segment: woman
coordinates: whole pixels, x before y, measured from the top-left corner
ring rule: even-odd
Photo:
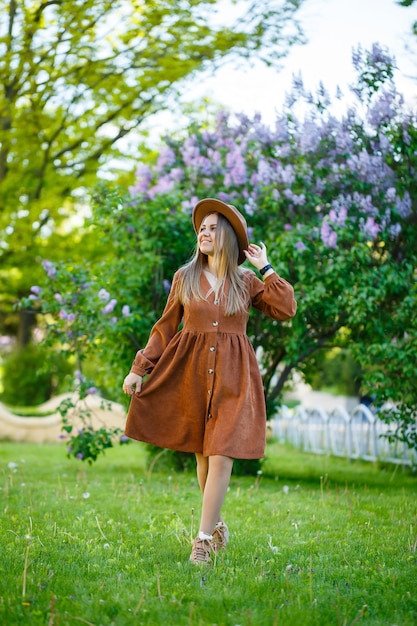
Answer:
[[[207,198],[197,202],[191,218],[198,238],[195,257],[175,273],[167,303],[161,318],[153,327],[146,347],[137,353],[130,372],[123,382],[123,391],[132,396],[125,431],[129,437],[161,447],[196,453],[198,482],[203,495],[199,533],[193,542],[190,560],[194,563],[210,563],[212,554],[227,545],[229,532],[220,514],[235,458],[255,459],[264,457],[266,429],[266,416],[263,387],[254,351],[246,334],[249,307],[253,306],[278,321],[293,317],[297,309],[292,286],[277,275],[268,261],[265,244],[249,244],[245,219],[235,207],[216,199]],[[263,280],[258,279],[253,271],[239,267],[246,259],[259,270]],[[149,375],[143,386],[142,381],[144,375]],[[178,331],[181,320],[184,328]]]

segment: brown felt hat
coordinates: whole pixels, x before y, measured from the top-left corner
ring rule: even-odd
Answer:
[[[241,264],[247,259],[243,251],[248,249],[249,244],[246,221],[242,214],[232,205],[227,204],[218,199],[206,198],[199,201],[193,208],[192,218],[195,231],[198,235],[201,224],[205,216],[213,212],[220,213],[229,221],[233,228],[237,238],[239,249],[239,254],[238,263]]]

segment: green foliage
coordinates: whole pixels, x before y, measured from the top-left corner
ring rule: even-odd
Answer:
[[[67,440],[67,448],[68,458],[73,457],[82,461],[87,461],[90,465],[97,460],[98,456],[104,454],[106,450],[112,447],[117,439],[120,445],[124,445],[130,442],[129,438],[124,435],[121,428],[112,428],[105,424],[100,427],[94,425],[92,419],[92,411],[85,401],[88,395],[96,392],[95,388],[91,386],[89,381],[79,372],[77,372],[78,384],[78,392],[75,400],[71,397],[66,398],[59,404],[58,411],[62,418],[62,438]],[[111,403],[101,400],[101,409],[111,410]],[[77,421],[78,429],[74,426]]]
[[[0,444],[0,469],[2,476],[2,512],[0,519],[0,547],[2,558],[2,601],[0,605],[0,622],[9,626],[82,623],[129,626],[164,624],[210,626],[214,624],[251,626],[279,624],[283,626],[351,624],[414,626],[417,608],[416,597],[416,476],[398,469],[305,454],[271,443],[262,478],[232,477],[223,512],[231,532],[229,545],[211,568],[199,568],[188,563],[192,537],[197,533],[201,496],[195,473],[167,473],[155,467],[151,474],[147,471],[144,446],[137,445],[109,450],[104,464],[89,466],[66,461],[59,445]]]
[[[174,102],[180,85],[198,71],[217,63],[231,52],[239,56],[261,57],[270,62],[286,54],[291,43],[298,39],[299,32],[294,16],[302,0],[284,0],[278,7],[274,1],[239,0],[241,10],[236,22],[228,27],[216,25],[209,18],[217,6],[216,0],[166,0],[158,2],[138,2],[134,0],[86,0],[74,2],[0,1],[0,11],[3,26],[0,33],[0,280],[3,286],[0,302],[2,313],[0,324],[15,332],[18,321],[12,314],[12,302],[28,293],[30,285],[38,282],[40,274],[33,262],[45,258],[55,261],[69,256],[84,234],[76,225],[82,223],[88,201],[88,189],[97,181],[97,175],[114,176],[114,161],[127,158],[126,147],[121,140],[140,127],[144,120]],[[95,257],[88,238],[83,241],[81,259]]]
[[[112,190],[102,186],[96,190],[94,216],[90,225],[91,230],[109,252],[108,257],[88,266],[71,262],[55,264],[45,260],[42,286],[33,286],[31,296],[22,300],[21,306],[42,314],[41,323],[44,330],[44,343],[71,357],[83,375],[93,370],[92,385],[97,386],[99,378],[107,395],[116,400],[124,399],[121,389],[121,380],[130,368],[134,354],[146,341],[152,326],[164,308],[172,277],[179,264],[184,263],[192,253],[195,243],[188,214],[174,212],[164,199],[145,208],[135,206],[117,189]]]
[[[70,384],[69,379],[73,368],[64,355],[39,345],[30,345],[23,348],[17,348],[5,357],[3,368],[3,391],[0,396],[2,402],[9,405],[24,406],[35,406],[41,404],[54,395],[68,389]]]
[[[188,471],[196,467],[195,455],[190,453],[173,451],[174,450],[162,449],[147,443],[146,448],[148,457],[147,464],[149,470],[153,471],[156,466],[158,470],[173,471]],[[248,460],[235,458],[232,471],[234,476],[260,476],[262,472],[261,468],[263,463],[263,459],[256,459]]]
[[[360,392],[361,378],[362,373],[359,365],[354,360],[348,350],[343,350],[336,348],[329,351],[318,351],[312,355],[306,364],[304,371],[305,377],[305,381],[311,385],[314,390],[328,389],[337,394],[352,396],[359,396]]]
[[[179,452],[167,449],[162,449],[156,446],[149,444],[145,444],[147,453],[147,469],[151,472],[157,469],[157,471],[167,471],[171,472],[182,471],[189,471],[195,469],[196,465],[195,454],[184,452]]]

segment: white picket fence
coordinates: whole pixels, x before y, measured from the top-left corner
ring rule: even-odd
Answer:
[[[360,459],[368,461],[382,460],[386,462],[407,465],[417,465],[417,452],[408,448],[404,443],[397,441],[390,443],[384,435],[388,430],[388,425],[371,412],[365,405],[360,404],[349,412],[343,407],[338,407],[329,412],[321,408],[305,409],[301,406],[291,409],[286,406],[282,406],[278,414],[271,422],[274,437],[281,442],[290,442],[304,451],[317,454],[329,454],[350,459]]]

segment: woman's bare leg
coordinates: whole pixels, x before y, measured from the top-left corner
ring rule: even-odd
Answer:
[[[196,467],[198,481],[202,495],[204,493],[204,489],[207,478],[209,463],[209,458],[204,456],[200,453],[196,453],[195,455],[197,463],[197,469]]]
[[[196,454],[197,462],[197,475],[200,487],[203,494],[203,500],[200,526],[199,530],[208,535],[212,535],[217,522],[222,521],[221,514],[221,510],[229,484],[233,465],[233,459],[219,455],[208,457],[204,457],[200,454]]]

